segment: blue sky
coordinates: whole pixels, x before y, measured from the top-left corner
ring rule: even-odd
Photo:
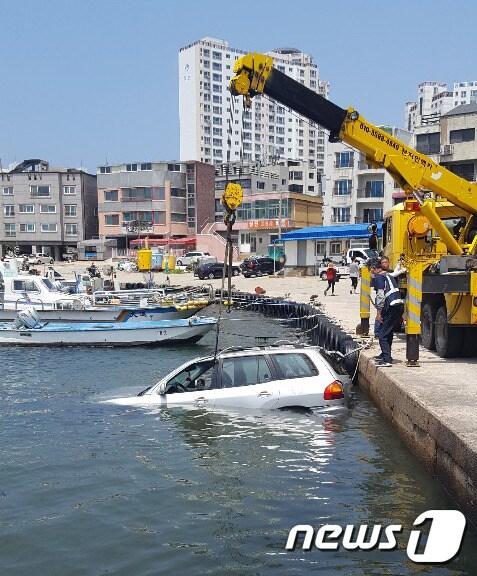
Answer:
[[[13,161],[33,157],[45,158],[56,165],[85,166],[93,172],[98,164],[140,160],[171,159],[179,157],[177,54],[179,48],[204,36],[227,39],[231,45],[245,50],[262,51],[281,46],[293,46],[312,53],[320,69],[320,76],[331,82],[331,99],[341,106],[353,105],[372,122],[402,125],[404,103],[415,98],[417,84],[424,80],[477,80],[476,41],[477,3],[473,1],[420,0],[393,2],[366,0],[361,1],[277,0],[192,1],[34,0],[0,0],[1,39],[0,44],[0,157],[4,166]]]

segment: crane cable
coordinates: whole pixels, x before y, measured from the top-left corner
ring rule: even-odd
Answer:
[[[227,228],[226,233],[226,239],[219,306],[218,320],[216,326],[216,330],[214,360],[216,359],[218,351],[220,328],[224,300],[225,284],[225,279],[227,275],[227,312],[230,313],[232,302],[232,279],[233,241],[232,232],[233,226],[236,220],[236,211],[242,202],[243,196],[242,188],[239,184],[229,182],[229,176],[234,119],[235,113],[234,99],[232,96],[228,122],[227,149],[225,171],[226,180],[221,202],[225,209],[224,218],[224,222]],[[241,145],[240,158],[239,178],[240,178],[242,166],[242,147]],[[243,143],[243,114],[242,117],[242,132],[241,139]]]

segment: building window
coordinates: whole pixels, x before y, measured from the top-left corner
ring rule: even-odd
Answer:
[[[353,152],[347,151],[346,152],[342,152],[336,153],[335,167],[339,168],[346,168],[353,167]]]
[[[212,54],[212,58],[216,59],[217,60],[222,60],[222,53],[220,52],[213,51]]]
[[[340,179],[335,182],[334,194],[337,195],[347,195],[351,194],[352,188],[352,180],[350,179]]]
[[[474,167],[473,163],[458,163],[454,164],[449,164],[447,167],[449,170],[461,177],[469,181],[474,181],[475,178]]]
[[[34,213],[34,205],[32,204],[20,204],[19,207],[19,213],[23,214],[26,213]]]
[[[324,256],[326,253],[326,243],[324,242],[315,242],[315,256],[320,257],[320,256]]]
[[[171,197],[186,198],[186,191],[185,189],[177,188],[171,188]]]
[[[10,187],[4,187],[3,190],[3,195],[6,196],[13,196],[14,192],[13,186],[8,186]]]
[[[440,132],[435,132],[437,133],[419,134],[416,137],[416,150],[421,153],[426,154],[439,154],[440,150]]]
[[[450,130],[450,143],[453,144],[474,141],[475,139],[475,128],[466,128],[468,129]]]
[[[101,174],[107,174],[111,173],[111,167],[109,166],[103,166],[99,168]]]
[[[119,214],[106,214],[105,217],[105,225],[108,226],[115,226],[119,225]]]
[[[4,205],[4,216],[7,217],[11,217],[15,216],[15,206],[13,205]]]
[[[332,218],[334,222],[342,223],[351,221],[350,220],[351,214],[351,208],[349,207],[334,207],[333,210],[333,218]]]
[[[384,220],[383,219],[383,209],[381,208],[372,208],[370,209],[364,209],[363,212],[363,222],[366,223],[370,223],[380,221]]]
[[[40,206],[40,213],[56,213],[56,205],[52,205],[42,204]]]
[[[151,171],[152,169],[152,164],[150,163],[141,163],[140,168],[141,171]]]
[[[76,217],[77,215],[77,205],[75,204],[64,205],[65,213],[65,217]]]
[[[63,191],[65,196],[66,195],[72,195],[76,194],[76,187],[74,186],[64,186]]]
[[[33,223],[23,223],[19,224],[19,231],[25,233],[34,233],[35,231],[35,224]]]
[[[261,181],[257,181],[256,186],[257,184],[257,189],[264,190],[265,188],[265,182]]]
[[[126,171],[130,172],[134,172],[137,171],[138,167],[137,164],[126,164]]]
[[[366,181],[365,186],[365,198],[382,198],[384,195],[384,181],[380,180],[374,180],[372,181]]]
[[[176,213],[172,212],[171,215],[171,222],[178,223],[185,223],[186,221],[186,214],[180,213]]]
[[[46,233],[56,233],[57,231],[57,225],[56,223],[44,224],[45,223],[41,224],[41,232]]]
[[[168,164],[168,171],[173,172],[180,172],[181,170],[181,165],[179,164]]]
[[[68,236],[76,236],[78,233],[78,225],[74,223],[66,223],[65,226],[65,235]]]
[[[9,237],[13,237],[16,236],[16,224],[14,223],[5,223],[5,236]]]
[[[330,245],[330,255],[334,256],[341,255],[342,249],[342,247],[341,242],[331,242]]]
[[[104,192],[104,200],[107,201],[118,201],[119,199],[118,190],[107,190],[105,191]]]
[[[30,188],[30,192],[32,197],[49,197],[50,195],[50,186],[48,185],[31,185]]]

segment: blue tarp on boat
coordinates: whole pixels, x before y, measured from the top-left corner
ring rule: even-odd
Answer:
[[[320,240],[346,238],[367,238],[370,234],[369,227],[371,224],[355,224],[328,226],[318,226],[308,227],[283,233],[281,237],[281,241],[304,240]],[[380,235],[382,230],[382,222],[377,223],[378,235]]]

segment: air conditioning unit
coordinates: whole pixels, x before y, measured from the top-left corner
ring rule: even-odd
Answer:
[[[453,145],[451,144],[445,144],[447,145],[442,145],[441,148],[440,154],[445,156],[446,155],[452,155],[453,153]]]

